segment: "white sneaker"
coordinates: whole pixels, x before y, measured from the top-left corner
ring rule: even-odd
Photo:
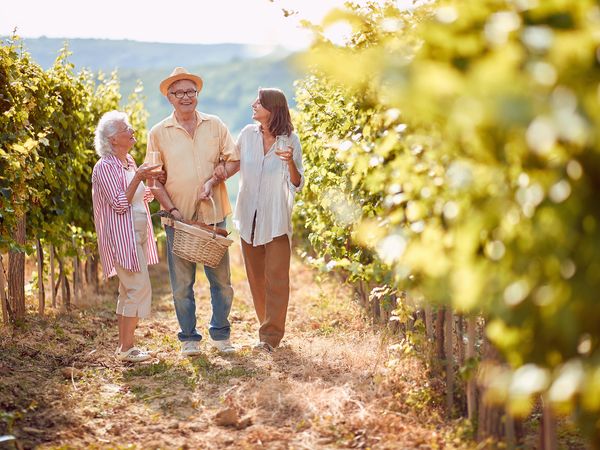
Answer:
[[[153,357],[148,351],[141,349],[137,347],[132,347],[126,351],[120,351],[120,347],[116,353],[116,357],[119,361],[130,362],[143,362]]]
[[[186,341],[182,342],[181,354],[185,356],[192,356],[201,354],[200,345],[199,341]]]
[[[217,341],[213,340],[211,341],[214,348],[218,350],[219,352],[224,353],[232,353],[236,351],[235,347],[231,344],[230,339],[226,339],[224,340]]]

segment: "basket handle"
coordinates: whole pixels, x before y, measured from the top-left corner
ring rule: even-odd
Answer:
[[[199,208],[202,201],[202,199],[198,199],[195,206],[195,210],[192,219],[195,220],[197,219],[197,215],[198,209]],[[211,202],[213,210],[213,217],[216,217],[216,205],[212,196],[212,195],[207,199]],[[213,225],[212,238],[215,239],[217,226],[216,228],[216,223],[213,223]]]

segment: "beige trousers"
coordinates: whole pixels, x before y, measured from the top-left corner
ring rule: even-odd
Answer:
[[[288,235],[282,235],[267,244],[255,247],[241,239],[243,256],[248,280],[256,313],[260,323],[259,334],[260,341],[269,343],[272,347],[277,347],[284,335],[289,295],[289,273],[291,253]]]
[[[152,294],[147,262],[147,216],[145,212],[134,211],[133,214],[136,248],[141,271],[139,272],[133,272],[125,269],[116,262],[115,266],[119,282],[119,292],[117,304],[116,313],[125,317],[135,317],[144,318],[149,317],[151,308],[151,300]]]

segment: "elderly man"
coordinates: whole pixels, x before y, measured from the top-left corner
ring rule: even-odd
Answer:
[[[191,220],[196,212],[196,220],[225,229],[225,218],[232,212],[225,184],[221,182],[228,174],[233,174],[239,165],[239,155],[235,144],[226,126],[218,117],[197,111],[198,95],[204,85],[201,77],[190,73],[179,66],[160,85],[160,90],[173,107],[174,113],[153,127],[149,133],[146,162],[159,157],[167,176],[164,186],[159,184],[154,188],[155,195],[164,209],[170,213],[178,220]],[[165,224],[169,273],[175,309],[181,330],[177,336],[182,344],[181,353],[189,357],[200,353],[199,341],[203,338],[196,329],[196,307],[193,288],[195,280],[196,264],[183,259],[173,253],[174,228]],[[213,346],[221,352],[233,352],[234,348],[230,341],[230,325],[228,318],[231,309],[233,294],[230,278],[229,256],[227,252],[216,268],[203,267],[210,285],[212,310],[209,331]],[[197,198],[204,198],[211,193],[216,205],[216,216],[211,205],[201,201],[201,207],[196,211]]]

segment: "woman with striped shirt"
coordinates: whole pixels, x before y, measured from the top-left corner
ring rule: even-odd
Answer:
[[[119,279],[119,292],[116,311],[118,317],[119,343],[116,354],[118,360],[132,362],[140,362],[148,359],[152,356],[146,351],[134,346],[134,334],[139,318],[149,317],[152,293],[147,265],[159,263],[148,206],[153,197],[149,188],[145,187],[143,181],[148,178],[155,178],[159,176],[158,165],[143,164],[138,168],[129,153],[136,141],[126,113],[118,111],[110,111],[103,115],[98,124],[95,133],[95,149],[100,158],[94,167],[92,175],[92,188],[94,219],[98,242],[98,247],[105,279],[117,275]]]

